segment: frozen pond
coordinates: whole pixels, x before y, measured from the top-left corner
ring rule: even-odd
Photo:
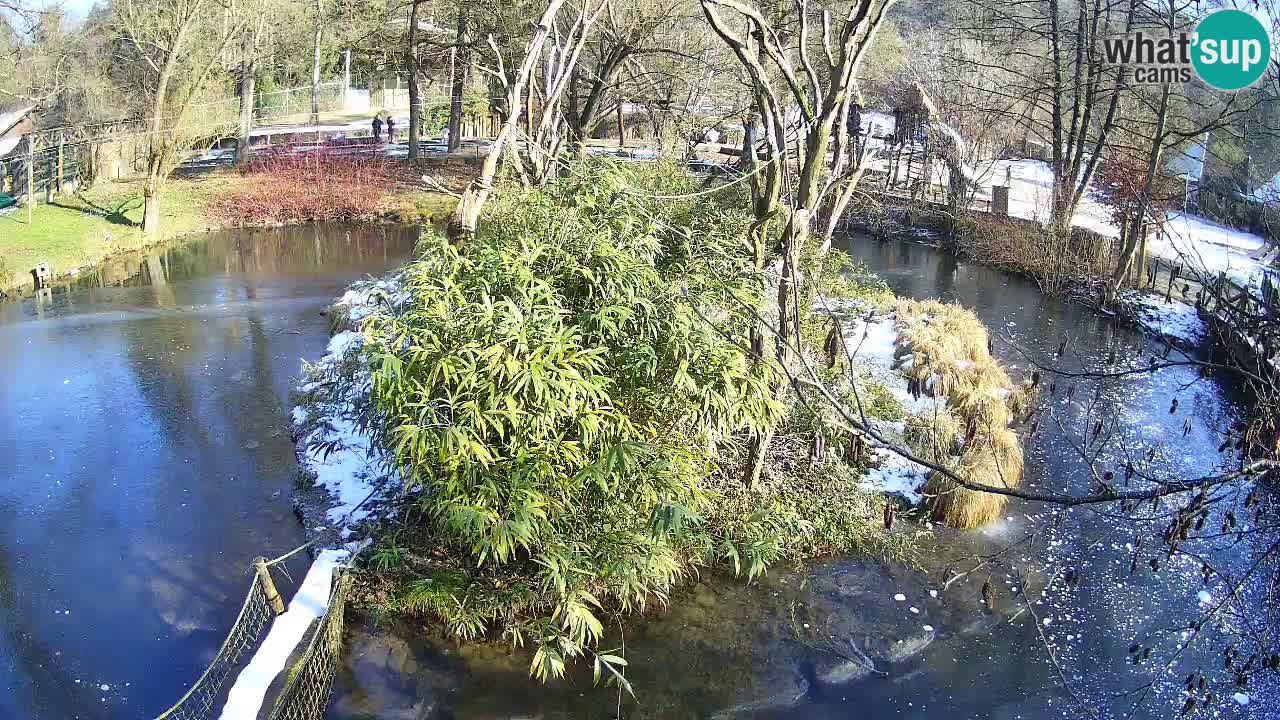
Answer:
[[[289,390],[303,358],[314,358],[328,338],[328,322],[319,312],[353,280],[398,265],[412,252],[417,230],[385,227],[306,227],[289,229],[214,233],[153,255],[119,257],[44,296],[0,304],[0,640],[0,719],[51,720],[153,717],[178,699],[217,650],[244,600],[251,557],[280,553],[300,543],[302,534],[289,500],[297,468],[289,432]],[[291,571],[300,582],[306,560]],[[280,589],[289,597],[295,589],[286,581]]]

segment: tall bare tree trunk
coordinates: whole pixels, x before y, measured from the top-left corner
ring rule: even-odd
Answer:
[[[145,236],[154,237],[160,232],[160,193],[165,176],[164,166],[165,162],[162,155],[153,150],[152,155],[148,162],[148,174],[144,186],[144,207],[143,230]]]
[[[408,159],[412,162],[416,162],[419,156],[418,133],[420,117],[418,75],[419,71],[418,38],[418,14],[421,0],[413,0],[411,4],[408,33],[408,41],[409,101],[410,107],[408,137]]]
[[[167,160],[171,138],[165,137],[164,126],[169,86],[181,47],[180,43],[175,43],[175,47],[171,49],[159,77],[152,111],[148,155],[148,174],[144,186],[144,208],[143,231],[145,236],[154,237],[160,232],[160,214],[159,197],[161,186],[167,173],[165,167]],[[180,35],[179,40],[184,39],[185,35]]]
[[[254,93],[256,78],[256,33],[246,33],[243,48],[244,57],[241,62],[239,96],[240,94],[240,111],[238,140],[236,154],[236,163],[242,165],[248,162],[249,155],[250,135],[252,124],[254,104]]]
[[[470,64],[467,34],[467,18],[465,9],[460,5],[458,12],[454,59],[454,67],[450,93],[450,110],[448,126],[448,151],[453,152],[460,148],[465,86]]]
[[[1145,260],[1147,216],[1155,179],[1160,169],[1171,90],[1170,85],[1166,83],[1163,87],[1150,146],[1147,167],[1142,191],[1134,217],[1127,224],[1131,228],[1128,240],[1122,244],[1122,253],[1107,287],[1107,300],[1112,301],[1122,286],[1137,256],[1140,274]]]
[[[321,59],[321,51],[323,20],[322,0],[316,0],[315,7],[316,12],[314,38],[312,71],[310,124],[319,125],[319,94]]]
[[[619,148],[625,148],[626,144],[626,138],[624,104],[623,98],[619,97],[616,111],[618,128],[618,144]]]

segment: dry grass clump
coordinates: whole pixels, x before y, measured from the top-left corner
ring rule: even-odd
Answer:
[[[919,418],[907,427],[908,439],[937,462],[945,462],[958,475],[970,481],[996,487],[1018,487],[1024,467],[1020,438],[1009,427],[1012,420],[1026,412],[1035,391],[1015,387],[1007,374],[989,354],[987,330],[972,313],[957,306],[934,302],[899,301],[895,307],[899,333],[899,346],[896,352],[915,389],[923,394],[946,398],[946,410],[931,418]],[[939,473],[932,473],[924,489],[933,518],[957,528],[973,528],[1001,516],[1007,497],[963,488]]]
[[[904,436],[908,444],[924,457],[934,462],[941,463],[947,462],[962,449],[966,429],[955,413],[945,408],[939,408],[937,413],[930,415],[923,414],[910,416],[905,423]]]
[[[1027,381],[1015,388],[1008,398],[1008,406],[1016,419],[1024,419],[1030,414],[1039,399],[1040,389],[1039,385]]]

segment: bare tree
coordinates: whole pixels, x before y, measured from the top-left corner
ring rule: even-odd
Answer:
[[[314,35],[311,80],[311,89],[310,98],[311,102],[310,123],[316,126],[319,122],[319,91],[321,72],[321,51],[323,31],[323,26],[325,21],[323,5],[323,0],[315,0]]]
[[[565,148],[567,121],[565,115],[565,98],[584,48],[599,18],[610,3],[606,1],[586,0],[574,7],[570,14],[571,22],[566,30],[557,24],[547,46],[547,56],[540,72],[531,77],[530,100],[527,122],[529,130],[526,140],[528,167],[527,179],[538,185],[545,183],[557,169],[557,164]],[[532,101],[535,97],[540,101],[536,109]]]
[[[956,68],[956,81],[967,85],[984,111],[1001,113],[1047,146],[1054,179],[1049,222],[1054,232],[1069,232],[1072,216],[1088,188],[1119,117],[1120,102],[1129,90],[1130,79],[1121,67],[1107,64],[1101,43],[1110,34],[1132,30],[1139,3],[1135,0],[1082,0],[1067,7],[1057,0],[969,0],[957,16],[948,62]],[[984,86],[972,86],[975,79],[983,81]]]
[[[419,83],[420,66],[418,41],[419,29],[419,10],[423,0],[411,0],[407,34],[408,84],[410,110],[408,134],[408,159],[412,162],[416,162],[419,156],[418,132],[421,113]]]
[[[248,163],[254,110],[256,77],[263,36],[269,26],[263,16],[252,21],[254,29],[245,31],[242,36],[241,58],[238,81],[238,88],[240,101],[238,139],[236,154],[236,163],[242,165]]]
[[[564,0],[549,0],[529,39],[525,44],[521,64],[509,73],[492,34],[489,38],[489,44],[496,56],[497,69],[486,69],[504,88],[506,117],[485,158],[479,175],[470,182],[462,194],[448,227],[448,234],[452,242],[464,242],[473,237],[483,206],[492,190],[499,163],[503,153],[517,132],[525,92],[540,58],[557,14],[564,5]]]
[[[828,247],[831,233],[863,174],[862,158],[853,156],[847,136],[850,108],[862,103],[857,81],[859,66],[894,0],[858,0],[837,11],[802,0],[795,2],[793,17],[768,18],[760,9],[736,0],[700,0],[703,11],[712,28],[733,53],[751,81],[756,113],[762,122],[768,161],[761,166],[765,176],[756,193],[752,242],[758,266],[763,264],[770,235],[769,224],[782,215],[780,272],[776,293],[778,318],[776,354],[784,364],[799,326],[798,261],[809,242],[814,224],[825,216],[823,251]],[[752,485],[758,480],[772,435],[764,432],[751,440],[752,456],[745,481]],[[789,155],[793,140],[788,131],[794,126],[796,173],[792,181]],[[784,183],[789,189],[785,211],[779,205]],[[734,29],[745,22],[746,32]]]
[[[154,235],[160,230],[160,194],[164,183],[177,163],[182,137],[190,111],[218,66],[224,48],[238,36],[247,24],[247,19],[237,15],[233,22],[224,25],[221,11],[225,7],[214,0],[165,0],[143,3],[132,0],[123,0],[113,5],[113,20],[121,50],[131,61],[121,81],[123,86],[145,100],[148,122],[148,151],[147,174],[144,186],[144,234]]]
[[[450,105],[448,124],[448,151],[453,152],[460,148],[465,88],[470,68],[470,36],[468,30],[468,20],[467,9],[463,4],[459,4],[457,11],[455,43],[451,53],[451,62]]]

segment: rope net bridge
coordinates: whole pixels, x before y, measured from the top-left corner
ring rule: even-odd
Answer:
[[[276,589],[269,568],[287,558],[291,553],[275,560],[254,559],[255,572],[239,615],[221,647],[203,674],[171,708],[157,716],[156,720],[251,720],[262,717],[272,720],[320,720],[327,707],[342,648],[345,602],[351,583],[351,576],[346,565],[334,564],[318,579],[327,593],[327,603],[316,621],[302,617],[305,645],[300,654],[296,652],[300,642],[287,645],[291,663],[274,668],[268,660],[268,674],[258,676],[264,682],[261,691],[265,693],[267,683],[284,670],[285,680],[269,710],[264,712],[263,704],[249,703],[259,708],[256,714],[239,710],[245,703],[233,703],[231,697],[242,684],[253,684],[254,678],[248,678],[259,655],[266,651],[268,628],[274,630],[284,622],[285,604]],[[308,601],[303,598],[321,561],[317,560],[287,611],[317,613],[317,608],[298,608]],[[228,679],[238,675],[230,694],[225,687]],[[247,667],[244,662],[251,654],[255,658]],[[271,621],[279,617],[281,621],[273,625]],[[309,599],[319,601],[323,595]]]

